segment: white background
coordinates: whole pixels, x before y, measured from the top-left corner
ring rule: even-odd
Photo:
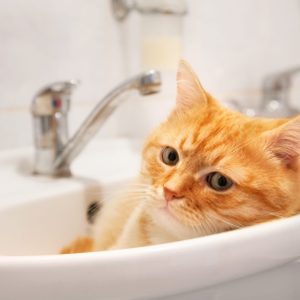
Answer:
[[[72,132],[100,98],[107,92],[128,76],[124,70],[124,40],[129,33],[134,40],[134,30],[128,33],[132,28],[139,27],[136,13],[131,15],[128,22],[136,22],[125,29],[113,19],[109,0],[0,0],[0,149],[30,145],[32,142],[30,104],[34,94],[44,85],[53,81],[74,78],[79,78],[83,82],[74,94],[70,121]],[[242,102],[259,101],[262,79],[267,74],[295,66],[300,64],[300,0],[188,0],[189,14],[185,17],[183,39],[184,57],[192,64],[199,75],[204,86],[221,100],[237,98]],[[114,115],[100,133],[102,137],[126,135],[143,136],[155,122],[167,113],[168,105],[164,106],[162,101],[174,101],[157,96],[141,107],[132,100]],[[300,98],[295,80],[292,97],[295,104]],[[138,109],[138,115],[132,114]]]

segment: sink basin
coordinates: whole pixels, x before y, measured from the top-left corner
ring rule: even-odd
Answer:
[[[111,196],[116,186],[124,185],[124,181],[137,175],[139,170],[140,150],[141,145],[137,142],[122,140],[108,141],[101,143],[93,143],[72,166],[73,177],[69,178],[54,178],[33,176],[30,162],[33,151],[29,149],[3,152],[0,158],[0,164],[1,168],[0,175],[2,182],[0,209],[0,235],[2,241],[0,245],[0,255],[34,255],[57,254],[62,245],[79,235],[87,233],[89,226],[86,215],[89,204],[103,198],[103,194]]]
[[[141,143],[122,139],[93,142],[72,165],[74,177],[55,179],[32,176],[30,160],[32,153],[32,149],[24,149],[0,153],[0,176],[2,183],[0,209],[0,299],[42,299],[83,300],[104,299],[231,299],[300,299],[300,290],[298,282],[300,274],[300,262],[297,261],[300,256],[300,216],[262,224],[229,232],[183,241],[140,248],[66,255],[57,255],[59,249],[79,235],[87,233],[90,225],[87,221],[86,212],[89,204],[114,192],[119,185],[136,176],[139,169]]]

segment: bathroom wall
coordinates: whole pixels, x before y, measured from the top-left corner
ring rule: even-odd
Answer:
[[[120,25],[112,18],[109,0],[56,0],[52,1],[40,0],[1,0],[0,5],[0,105],[0,149],[30,145],[32,141],[32,133],[30,113],[30,104],[34,95],[43,85],[58,80],[77,78],[83,81],[74,94],[72,108],[70,115],[70,129],[72,133],[96,102],[111,88],[128,75],[124,70],[124,40],[135,39],[135,29],[140,21],[136,14],[131,15],[127,24]],[[188,0],[189,13],[184,22],[184,56],[193,65],[200,77],[204,86],[222,100],[235,99],[247,104],[259,101],[261,84],[264,75],[300,64],[300,0],[222,0]],[[170,84],[162,95],[143,100],[136,97],[117,111],[98,135],[104,137],[127,135],[141,137],[157,122],[164,117],[172,103],[174,91]],[[292,94],[293,103],[297,104],[300,94],[296,79]],[[134,30],[126,37],[130,28]]]

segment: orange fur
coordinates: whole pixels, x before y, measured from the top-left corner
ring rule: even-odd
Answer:
[[[299,176],[300,134],[300,118],[274,120],[270,119],[250,118],[222,107],[202,87],[195,74],[185,62],[181,62],[178,73],[178,86],[176,107],[167,120],[156,129],[147,140],[143,152],[143,162],[140,177],[135,188],[130,188],[123,198],[111,203],[105,203],[94,229],[94,250],[101,250],[141,246],[190,238],[230,230],[296,214],[300,209],[300,180]],[[218,192],[209,187],[205,178],[210,172],[220,172],[233,180],[234,184],[229,190]],[[167,146],[176,149],[179,155],[179,162],[174,166],[165,165],[161,158],[161,150]],[[175,192],[180,198],[167,203],[163,194],[164,187]]]
[[[60,251],[60,254],[67,254],[76,253],[89,252],[93,251],[93,246],[94,242],[92,238],[88,237],[81,237],[77,239],[73,242],[73,243],[64,248]]]

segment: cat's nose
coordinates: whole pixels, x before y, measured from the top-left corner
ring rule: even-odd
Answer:
[[[167,202],[177,199],[178,199],[182,198],[182,194],[181,196],[180,193],[177,192],[169,189],[170,188],[165,187],[163,188],[164,190],[164,196]]]

